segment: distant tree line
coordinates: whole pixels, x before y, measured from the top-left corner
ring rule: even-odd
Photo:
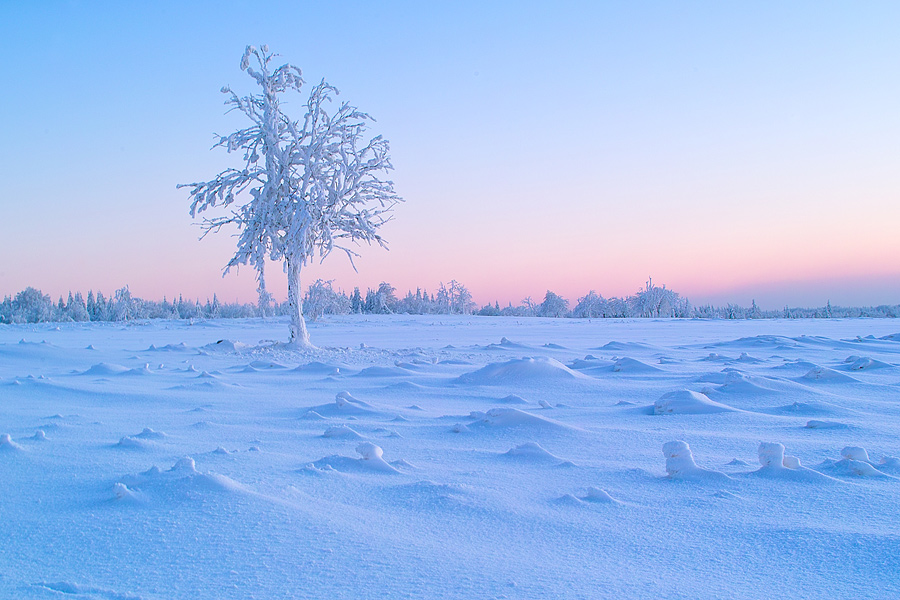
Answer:
[[[749,308],[730,303],[720,308],[710,305],[696,306],[670,289],[654,285],[651,280],[632,296],[605,298],[592,290],[578,300],[574,307],[563,297],[548,290],[542,301],[537,302],[528,297],[515,306],[511,303],[502,308],[497,301],[478,308],[466,286],[453,280],[447,285],[441,283],[432,294],[421,288],[398,298],[395,288],[386,282],[363,293],[357,287],[349,294],[333,288],[331,281],[318,280],[309,286],[303,298],[303,313],[313,321],[327,314],[429,314],[569,318],[692,318],[715,319],[812,318],[857,318],[862,317],[895,318],[900,316],[900,305],[884,305],[873,307],[833,307],[830,302],[819,308],[785,308],[781,310],[761,310],[753,300]],[[6,296],[0,304],[0,323],[129,321],[147,319],[192,319],[260,317],[288,315],[288,302],[278,303],[268,294],[262,294],[257,304],[223,303],[215,295],[204,303],[179,297],[170,301],[164,297],[162,301],[145,300],[132,295],[126,285],[107,298],[102,292],[89,291],[86,298],[80,292],[70,293],[65,301],[61,295],[56,302],[39,290],[29,287],[12,297]]]

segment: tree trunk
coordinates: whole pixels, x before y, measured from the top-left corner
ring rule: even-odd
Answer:
[[[302,297],[300,285],[300,273],[301,265],[294,263],[289,258],[287,262],[288,270],[288,296],[289,310],[291,319],[289,344],[302,348],[313,348],[302,312]]]

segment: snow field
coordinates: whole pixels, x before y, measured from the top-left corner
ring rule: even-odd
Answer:
[[[900,594],[900,526],[896,521],[900,483],[900,350],[894,321],[762,321],[756,322],[531,320],[401,317],[336,318],[310,328],[320,349],[298,354],[258,342],[283,336],[283,321],[258,321],[0,327],[0,474],[6,491],[0,498],[0,531],[12,551],[0,554],[0,597],[171,598],[321,597],[580,598],[884,598]]]

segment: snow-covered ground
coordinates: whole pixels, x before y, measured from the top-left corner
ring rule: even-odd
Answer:
[[[286,320],[0,326],[0,598],[192,599],[359,598],[773,598],[898,598],[900,585],[900,320],[728,321],[648,320],[630,321],[397,316],[331,318],[310,328],[317,351],[299,355],[259,342],[287,337]]]

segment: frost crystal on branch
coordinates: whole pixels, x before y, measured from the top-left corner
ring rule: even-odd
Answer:
[[[241,60],[241,67],[262,87],[262,94],[239,97],[229,86],[221,88],[231,109],[243,112],[253,125],[219,138],[215,146],[242,153],[243,169],[228,168],[209,181],[179,185],[190,188],[192,217],[211,209],[228,210],[228,214],[202,220],[203,236],[232,224],[240,230],[235,254],[225,267],[225,272],[239,265],[251,264],[258,273],[261,297],[266,292],[263,277],[265,260],[281,261],[288,276],[288,298],[291,310],[291,342],[303,346],[311,345],[303,317],[300,289],[300,269],[316,256],[323,260],[336,248],[344,252],[353,264],[355,246],[361,242],[388,247],[377,230],[390,219],[389,213],[401,199],[395,192],[391,181],[380,177],[392,169],[387,140],[379,136],[366,140],[367,123],[373,118],[344,102],[329,110],[338,90],[323,80],[311,90],[302,120],[292,120],[280,109],[279,95],[291,90],[299,92],[304,83],[300,69],[286,63],[272,70],[273,55],[265,45],[258,49],[248,45]]]

